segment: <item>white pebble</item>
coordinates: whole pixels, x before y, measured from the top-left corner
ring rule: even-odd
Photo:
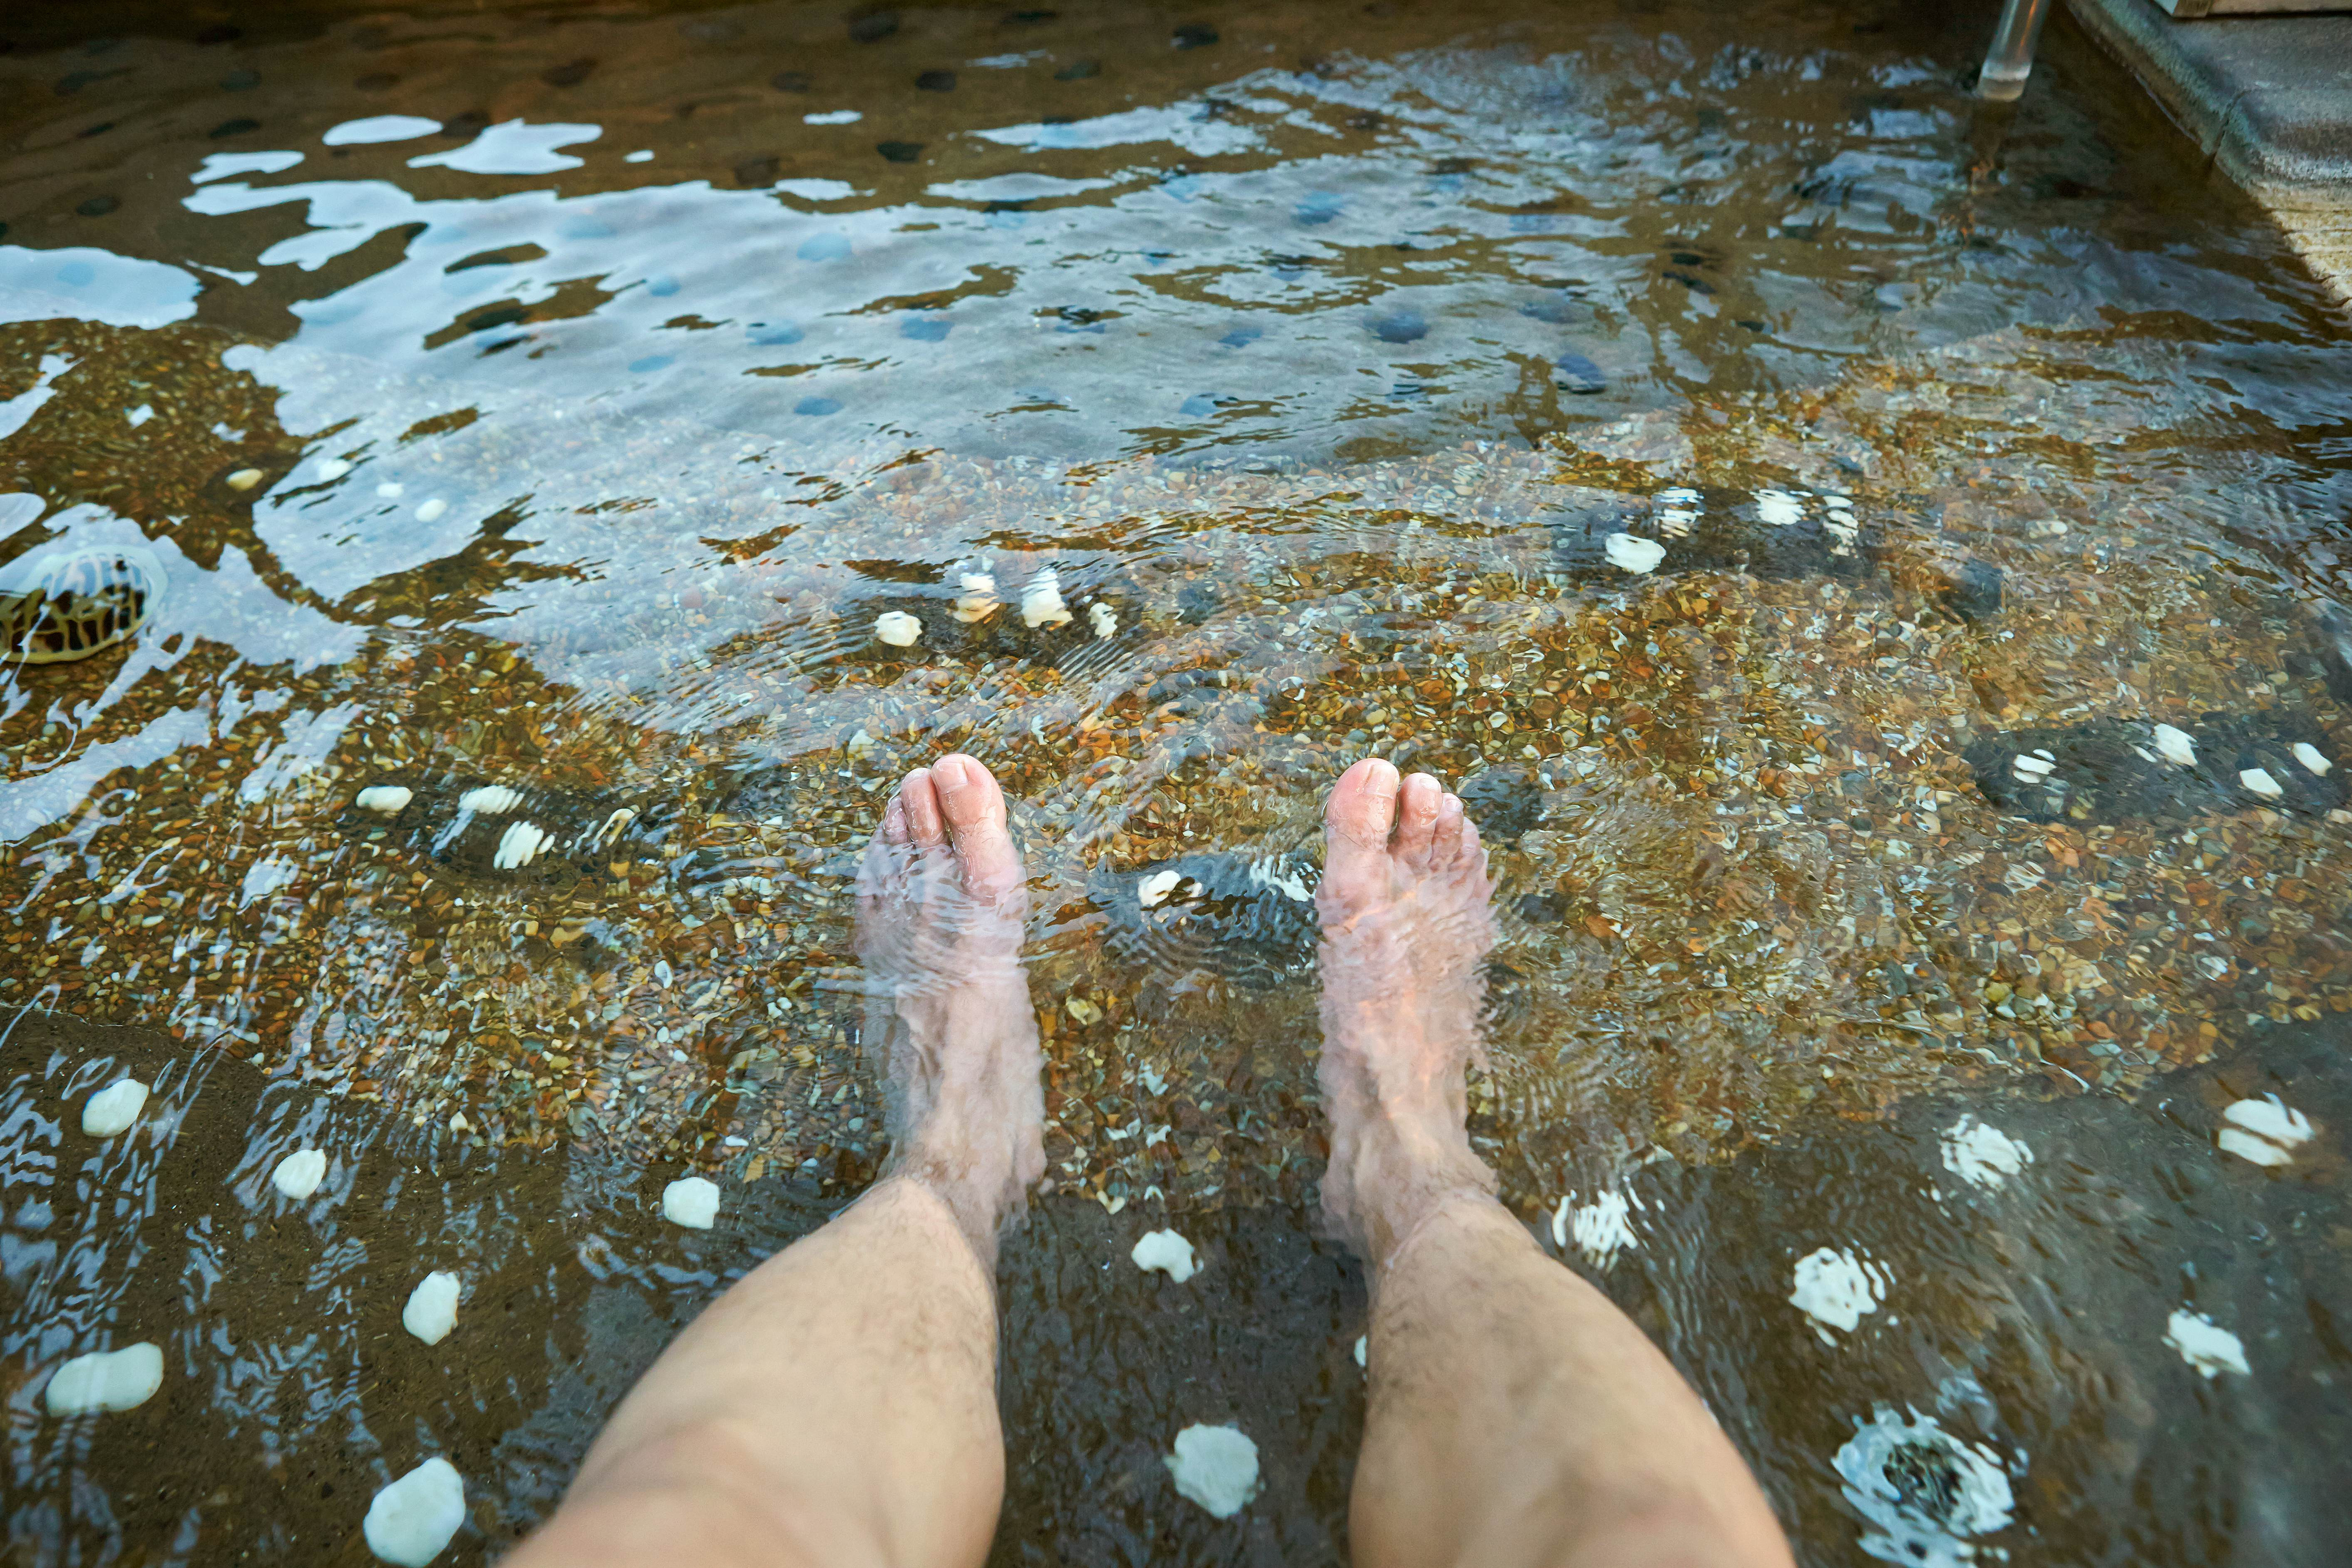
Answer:
[[[1066,625],[1073,617],[1065,603],[1059,588],[1057,573],[1051,567],[1035,574],[1023,588],[1021,602],[1022,616],[1025,625],[1034,629],[1043,626]]]
[[[2325,755],[2308,742],[2295,742],[2292,749],[2292,752],[2297,763],[2314,775],[2324,775],[2331,770],[2332,764]]]
[[[2230,1125],[2219,1131],[2216,1142],[2221,1150],[2268,1168],[2290,1164],[2295,1149],[2313,1136],[2312,1123],[2302,1112],[2287,1106],[2274,1094],[2259,1099],[2240,1100],[2223,1110],[2222,1117]]]
[[[2239,776],[2242,785],[2252,793],[2267,799],[2275,799],[2284,796],[2284,789],[2266,770],[2260,768],[2241,770]]]
[[[719,1208],[720,1190],[716,1184],[702,1176],[689,1176],[667,1184],[663,1193],[662,1203],[664,1216],[672,1223],[689,1228],[709,1229],[713,1226]]]
[[[2195,766],[2196,753],[2193,740],[2188,733],[2169,724],[2157,724],[2154,729],[2154,737],[2158,752],[2168,761],[2184,767]]]
[[[1257,1446],[1235,1426],[1212,1426],[1195,1424],[1177,1434],[1173,1453],[1164,1458],[1179,1494],[1219,1519],[1232,1518],[1257,1494],[1259,1475]]]
[[[1591,1204],[1577,1206],[1573,1192],[1563,1196],[1553,1215],[1552,1227],[1555,1244],[1564,1250],[1571,1241],[1594,1267],[1607,1269],[1621,1252],[1637,1247],[1639,1242],[1629,1223],[1633,1205],[1622,1192],[1605,1191]]]
[[[388,815],[395,814],[405,808],[413,798],[413,791],[406,787],[396,785],[373,785],[361,790],[355,799],[355,805],[360,808]]]
[[[426,1344],[436,1344],[451,1331],[456,1320],[461,1282],[456,1275],[438,1271],[429,1273],[414,1289],[404,1309],[402,1319],[404,1329]]]
[[[457,805],[461,811],[489,815],[499,815],[511,810],[521,803],[522,796],[520,791],[505,785],[486,785],[468,790],[459,796]]]
[[[2040,755],[2021,754],[2013,759],[2013,771],[2021,778],[2031,781],[2039,779],[2050,773],[2054,769],[2054,761]]]
[[[902,647],[914,646],[921,635],[921,624],[916,616],[906,612],[891,611],[878,615],[874,624],[875,637],[885,644]]]
[[[447,511],[447,501],[438,497],[426,500],[416,510],[415,515],[418,521],[428,524],[437,521]]]
[[[276,1190],[288,1198],[299,1201],[311,1196],[322,1182],[327,1169],[327,1158],[323,1152],[314,1149],[305,1149],[288,1155],[274,1169],[271,1179]]]
[[[331,482],[341,479],[350,472],[352,464],[344,459],[331,458],[321,460],[316,467],[317,479],[322,482]]]
[[[1605,557],[1610,563],[1629,573],[1646,574],[1654,572],[1664,558],[1664,547],[1656,542],[1628,533],[1619,532],[1609,535],[1604,545]]]
[[[2030,1147],[1966,1113],[1940,1136],[1942,1161],[1946,1168],[1974,1186],[1995,1190],[2034,1161]]]
[[[363,1534],[369,1548],[379,1559],[408,1568],[425,1568],[446,1546],[466,1519],[464,1482],[446,1458],[435,1456],[375,1493],[363,1521]]]
[[[53,1415],[129,1410],[143,1403],[159,1390],[163,1372],[163,1355],[158,1344],[142,1342],[113,1352],[90,1352],[66,1362],[51,1377],[46,1390],[47,1407]]]
[[[149,1096],[149,1086],[135,1079],[124,1079],[92,1095],[85,1104],[81,1121],[83,1133],[96,1138],[110,1138],[129,1129],[138,1118]]]
[[[962,574],[960,581],[963,593],[955,602],[955,616],[961,623],[971,624],[987,618],[1000,607],[994,577],[989,573]]]
[[[1354,1358],[1360,1368],[1368,1368],[1368,1335],[1361,1335],[1355,1342],[1353,1351]]]
[[[1799,498],[1787,492],[1774,489],[1765,489],[1756,493],[1759,520],[1769,526],[1788,526],[1801,521],[1802,515],[1802,506]]]
[[[1117,614],[1108,603],[1097,601],[1089,607],[1088,617],[1095,637],[1098,639],[1108,638],[1116,633],[1118,623]]]
[[[1138,895],[1140,905],[1145,908],[1156,907],[1174,889],[1181,879],[1180,874],[1172,870],[1162,870],[1146,879],[1139,885]]]
[[[226,483],[233,489],[242,492],[255,488],[266,476],[262,470],[249,468],[232,472],[226,477]]]
[[[1839,494],[1826,494],[1822,499],[1825,504],[1832,508],[1844,509],[1851,509],[1853,504],[1851,498]]]
[[[380,499],[397,500],[404,494],[404,486],[397,481],[387,481],[377,485],[376,493]]]
[[[2209,1380],[2226,1371],[2241,1374],[2251,1373],[2241,1340],[2234,1333],[2213,1323],[2209,1318],[2183,1308],[2172,1312],[2163,1342],[2175,1350],[2185,1363]]]
[[[1794,1289],[1788,1299],[1811,1320],[1822,1342],[1835,1344],[1829,1328],[1851,1331],[1865,1315],[1875,1311],[1885,1298],[1888,1276],[1881,1267],[1864,1261],[1854,1255],[1823,1247],[1799,1260],[1794,1270]]]
[[[502,836],[494,854],[493,865],[496,869],[512,869],[526,867],[552,836],[530,822],[520,820],[509,825]]]
[[[1195,1251],[1189,1240],[1172,1229],[1160,1229],[1145,1234],[1135,1245],[1130,1253],[1131,1260],[1143,1271],[1162,1271],[1175,1283],[1183,1283],[1198,1271]]]

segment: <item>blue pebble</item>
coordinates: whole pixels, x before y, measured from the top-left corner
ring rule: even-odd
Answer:
[[[944,340],[951,331],[952,323],[940,317],[918,315],[908,317],[902,321],[899,330],[901,337],[918,342],[937,342]]]
[[[804,334],[796,323],[788,321],[751,323],[748,329],[749,339],[751,343],[761,346],[779,346],[800,342]]]
[[[632,374],[649,374],[666,368],[674,363],[674,355],[658,354],[642,358],[630,363],[627,368]]]
[[[1607,384],[1606,378],[1596,363],[1583,355],[1571,352],[1561,355],[1556,363],[1560,388],[1573,395],[1590,395],[1605,391]]]
[[[829,232],[814,236],[800,244],[795,253],[799,259],[806,261],[828,261],[848,257],[853,251],[847,237]]]
[[[796,415],[817,416],[828,416],[838,412],[842,405],[837,400],[821,396],[813,396],[803,399],[795,405],[793,411]]]
[[[1401,344],[1417,341],[1426,335],[1428,328],[1425,319],[1417,312],[1406,310],[1374,318],[1368,323],[1370,331],[1383,342]]]
[[[664,274],[652,276],[647,279],[646,286],[648,293],[656,297],[667,297],[677,293],[681,286],[674,277]]]

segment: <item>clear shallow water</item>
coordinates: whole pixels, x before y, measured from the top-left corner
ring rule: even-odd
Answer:
[[[2133,1127],[2200,1062],[2264,1061],[2343,1008],[2346,825],[2301,795],[2267,813],[2231,779],[2296,736],[2343,757],[2322,614],[2342,595],[2348,360],[2315,286],[2102,64],[2062,34],[2024,110],[1995,117],[1952,86],[1979,40],[1891,12],[1632,10],[1595,19],[1304,8],[1164,17],[909,11],[864,42],[833,12],[759,7],[694,15],[339,21],[207,44],[126,24],[116,39],[33,37],[0,59],[12,88],[1,217],[0,552],[141,542],[170,583],[156,621],[130,649],[10,677],[0,997],[159,1030],[343,1107],[420,1168],[535,1152],[652,1184],[692,1164],[740,1192],[854,1193],[885,1152],[850,1019],[844,877],[889,778],[948,744],[976,751],[1024,801],[1062,1198],[1197,1226],[1312,1197],[1312,986],[1278,892],[1171,920],[1146,915],[1139,889],[1175,856],[1237,868],[1309,847],[1320,786],[1362,750],[1486,783],[1507,910],[1476,1131],[1530,1220],[1780,1145],[1882,1159],[1890,1109],[2070,1095]],[[1945,1247],[1910,1208],[1881,1240],[1845,1218],[1773,1259],[1748,1318],[1716,1317],[1769,1219],[1628,1210],[1665,1274],[1650,1327],[1687,1352],[1736,1321],[1804,1373],[1709,1386],[1791,1508],[1827,1508],[1808,1550],[1842,1561],[1869,1512],[1836,1489],[1835,1443],[1773,1415],[1788,1384],[1832,1375],[1843,1414],[1928,1406],[1943,1385],[1854,1368],[1784,1300],[1798,1257],[1867,1246],[1903,1289]],[[2144,1403],[2184,1420],[2205,1385],[2164,1345],[2171,1264],[2064,1288],[2170,1382]],[[509,784],[565,842],[628,808],[625,839],[503,876],[478,822],[431,855],[466,786]],[[2129,782],[2158,721],[2201,736],[2221,794]],[[2001,1404],[2000,1451],[2047,1452],[2071,1399],[2039,1383]],[[2187,1482],[2146,1455],[2112,1461],[2224,1512],[2253,1506],[2252,1468]],[[2117,1190],[2158,1215],[2181,1203],[2171,1164],[2130,1143]],[[2038,746],[2083,787],[2080,816],[2020,794]],[[1977,1336],[1964,1311],[1885,1307],[1928,1345]],[[351,806],[376,781],[415,788],[418,817],[379,824]],[[369,1428],[347,1446],[396,1474],[432,1445]],[[1024,626],[1019,598],[1050,567],[1072,622]],[[2069,1526],[2083,1555],[2127,1560],[2113,1510]],[[1654,574],[1608,565],[1609,531],[1662,543]],[[2285,1482],[2269,1514],[2299,1530],[2332,1504]],[[643,1284],[657,1317],[685,1312],[709,1279]],[[2242,1409],[2211,1415],[2210,1451],[2254,1454]],[[974,623],[951,611],[984,566],[1003,607]],[[46,1326],[11,1352],[30,1390],[56,1354]],[[2268,1182],[2336,1184],[2320,1141]],[[1079,1526],[1016,1502],[1015,1546]],[[2038,1257],[2080,1250],[2031,1215],[2014,1222]],[[1834,1190],[1835,1170],[1790,1154],[1783,1183]],[[924,625],[908,650],[872,637],[889,610]],[[2229,1524],[2180,1562],[2252,1550]],[[1091,1453],[1150,1436],[1104,1415]],[[1137,1355],[1155,1320],[1116,1303]]]

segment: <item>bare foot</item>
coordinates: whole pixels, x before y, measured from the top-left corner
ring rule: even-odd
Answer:
[[[1020,957],[1027,900],[1023,866],[1008,834],[1003,793],[984,766],[968,755],[951,754],[907,775],[887,807],[858,875],[856,947],[868,976],[865,1038],[871,1061],[889,1087],[892,1159],[884,1177],[923,1184],[946,1200],[983,1259],[992,1264],[997,1226],[1021,1205],[1043,1170],[1039,1037]]]
[[[1332,1150],[1322,1189],[1325,1209],[1337,1227],[1377,1269],[1423,1220],[1452,1198],[1492,1194],[1495,1178],[1470,1149],[1465,1130],[1465,1076],[1482,999],[1481,961],[1492,943],[1491,886],[1477,833],[1456,798],[1422,773],[1401,781],[1391,763],[1371,758],[1356,763],[1339,781],[1326,807],[1328,849],[1317,903],[1324,929],[1320,954],[1323,1042],[1318,1072],[1332,1129]]]

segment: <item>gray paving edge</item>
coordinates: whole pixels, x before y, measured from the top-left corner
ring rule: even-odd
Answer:
[[[2277,218],[2292,244],[2352,310],[2352,14],[2174,20],[2150,0],[2066,0],[2072,19],[2137,77],[2177,125],[2209,156],[2215,170],[2246,190]]]

